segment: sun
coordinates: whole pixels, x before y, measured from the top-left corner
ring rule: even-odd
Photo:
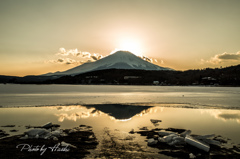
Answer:
[[[119,43],[119,45],[118,49],[121,50],[128,51],[138,56],[142,56],[142,50],[140,42],[134,39],[122,39]]]

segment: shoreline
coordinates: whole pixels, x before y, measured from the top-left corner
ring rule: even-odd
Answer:
[[[94,104],[88,103],[90,104],[82,103],[72,103],[66,104],[42,105],[38,105],[32,106],[34,105],[16,106],[4,106],[0,105],[0,109],[3,108],[22,108],[47,107],[62,107],[67,106],[65,107],[72,106],[89,106],[106,105],[111,105],[115,104],[120,105],[139,106],[143,106],[158,107],[175,108],[179,108],[196,109],[215,109],[232,110],[240,110],[240,107],[236,107],[220,106],[204,105],[200,105],[196,106],[196,104],[184,103],[158,103],[148,102],[144,103],[140,102],[142,103],[106,103]]]
[[[125,86],[147,86],[164,87],[220,87],[224,88],[228,87],[231,88],[236,87],[236,88],[240,87],[240,85],[162,85],[146,84],[142,85],[136,84],[84,84],[68,83],[70,84],[66,83],[48,83],[50,84],[46,83],[0,83],[0,85],[65,85],[70,86],[74,85],[79,86],[120,86],[118,87]]]

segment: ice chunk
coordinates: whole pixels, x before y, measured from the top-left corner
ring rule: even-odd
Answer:
[[[171,134],[176,134],[174,132],[168,131],[160,131],[157,133],[161,136],[167,136]]]
[[[208,152],[210,148],[209,144],[203,142],[198,140],[193,137],[189,135],[186,135],[185,140],[186,143],[193,146],[198,148],[204,151]]]
[[[190,159],[195,159],[197,157],[192,153],[190,153],[189,156]]]
[[[134,134],[134,129],[133,129],[128,133],[133,134]]]
[[[47,139],[49,139],[51,136],[50,132],[49,134],[47,134],[43,136],[42,137],[42,138]]]
[[[161,120],[151,119],[149,120],[155,125],[153,126],[158,126],[159,124],[157,123],[162,122]]]
[[[25,136],[20,138],[21,139],[28,139],[28,135],[26,134]]]
[[[166,143],[171,146],[172,146],[177,144],[181,142],[177,140],[171,140],[173,141]]]
[[[211,145],[221,146],[221,143],[219,141],[208,139],[203,139],[203,141]]]
[[[177,136],[176,134],[171,134],[167,136],[165,136],[162,138],[166,141],[165,142],[169,143],[172,142],[174,137],[178,137]]]
[[[167,142],[161,137],[159,137],[158,140],[160,142]]]
[[[148,139],[148,145],[156,145],[158,141],[159,140],[153,140],[155,139],[152,138]]]
[[[159,136],[160,135],[153,135],[153,138],[157,140]]]
[[[166,141],[164,142],[168,142],[166,143],[171,146],[179,144],[184,144],[185,142],[184,143],[184,138],[179,136],[176,134],[171,134],[167,136],[165,136],[162,138]]]
[[[43,128],[46,128],[47,129],[52,127],[52,122],[49,122],[45,124],[41,127]]]
[[[184,137],[186,137],[186,135],[190,135],[191,134],[191,130],[187,130],[183,132],[179,135],[181,136]]]
[[[74,133],[78,131],[76,129],[72,129],[68,132],[70,133]]]
[[[148,128],[146,127],[141,127],[143,128],[139,128],[139,130],[148,130]]]
[[[213,139],[216,140],[222,143],[227,143],[228,141],[228,139],[221,136],[218,136]]]
[[[52,136],[54,136],[58,137],[62,134],[62,130],[60,129],[56,130],[51,132]]]
[[[215,140],[211,140],[215,137],[215,134],[211,134],[209,135],[203,135],[195,137],[196,139],[201,140],[207,143],[212,145],[221,146],[221,142]],[[212,139],[209,139],[210,138]]]
[[[172,138],[174,139],[172,140],[176,140],[179,141],[184,142],[184,137],[177,136]]]
[[[69,143],[67,143],[63,141],[61,142],[61,146],[68,146],[73,148],[77,148],[77,147]]]
[[[26,134],[30,137],[36,137],[36,135],[40,136],[50,133],[48,130],[40,128],[34,128],[36,129],[32,129],[24,133]]]
[[[215,134],[212,134],[208,135],[201,135],[194,138],[198,139],[203,139],[214,138],[215,136]]]

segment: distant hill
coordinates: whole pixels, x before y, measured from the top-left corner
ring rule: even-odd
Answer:
[[[240,65],[223,68],[217,68],[213,69],[209,68],[198,70],[177,71],[161,70],[148,70],[126,69],[113,69],[97,70],[76,75],[68,75],[59,77],[55,76],[28,76],[24,77],[8,76],[0,76],[0,83],[10,83],[33,84],[116,84],[123,85],[121,84],[132,85],[186,85],[209,85],[232,86],[240,86]]]
[[[10,76],[0,75],[0,83],[15,83],[13,82],[18,81],[16,80],[22,77],[13,76]]]
[[[47,80],[57,79],[56,78],[58,77],[50,76],[28,76],[22,77],[14,76],[10,76],[0,75],[0,83],[13,83],[30,84],[41,83]]]
[[[219,85],[240,86],[240,65],[236,65],[238,66],[233,66],[220,69],[218,68],[213,69],[209,68],[204,69],[200,70],[175,71],[150,70],[140,70],[118,69],[111,69],[95,71],[84,73],[74,76],[64,76],[57,79],[51,80],[46,81],[45,83],[68,84],[119,84],[142,85],[150,85],[154,84],[159,85]]]

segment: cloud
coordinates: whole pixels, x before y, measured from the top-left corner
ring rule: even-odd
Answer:
[[[65,120],[69,120],[76,121],[80,119],[83,119],[91,117],[108,116],[108,115],[100,111],[95,109],[96,108],[87,108],[83,106],[69,106],[65,107],[66,106],[62,107],[51,107],[48,109],[57,109],[56,112],[55,116],[57,116],[59,122],[63,122]]]
[[[91,58],[91,53],[87,52],[80,52],[78,55],[78,57],[89,58]]]
[[[240,60],[240,51],[236,53],[226,53],[226,52],[222,54],[218,55],[216,55],[218,59],[225,60]]]
[[[152,62],[153,63],[158,65],[159,64],[164,65],[165,64],[163,60],[161,59],[154,59],[153,57]]]
[[[162,60],[159,61],[156,59],[145,56],[142,55],[137,57],[141,57],[140,58],[151,63],[157,63],[164,64],[164,61]]]
[[[74,55],[72,56],[77,56],[78,54],[79,53],[80,53],[77,48],[75,49],[66,50],[65,48],[59,48],[59,53],[56,54],[58,55],[65,56]]]
[[[44,62],[46,63],[63,64],[69,65],[73,64],[75,65],[79,65],[85,63],[96,61],[104,57],[104,56],[98,53],[92,53],[80,51],[76,48],[77,49],[68,49],[68,50],[64,48],[59,48],[59,52],[55,54],[57,57],[57,59],[53,60],[49,60]]]
[[[55,60],[52,60],[46,61],[47,63],[64,64],[68,65],[72,64],[77,65],[85,63],[90,62],[96,61],[103,58],[104,56],[98,53],[93,53],[81,51],[80,52],[77,48],[73,49],[68,49],[68,50],[62,47],[61,49],[60,47],[58,53],[54,54],[59,57]],[[159,60],[151,58],[146,56],[140,55],[141,56],[137,56],[140,58],[151,63],[157,63],[164,64],[163,60]],[[109,54],[112,54],[118,51],[119,51],[119,49],[115,49]]]
[[[218,115],[219,117],[224,119],[227,120],[240,120],[240,114],[235,113],[233,114],[223,113]]]
[[[209,60],[207,60],[201,59],[200,63],[203,64],[207,63],[214,64],[218,64],[226,62],[231,62],[236,61],[234,62],[240,61],[240,51],[236,52],[238,53],[229,53],[225,52],[221,54],[216,55]]]
[[[73,64],[81,64],[82,62],[77,61],[73,59],[67,58],[60,58],[56,60],[50,60],[45,62],[47,63],[51,63],[60,64],[64,64],[68,65]]]
[[[96,61],[104,57],[102,56],[104,55],[97,54],[95,53],[91,55],[91,58]]]
[[[211,109],[207,109],[205,110],[201,110],[201,113],[207,113],[216,118],[217,119],[219,119],[225,121],[225,122],[230,121],[235,121],[239,123],[240,123],[240,115],[239,110],[227,110]]]
[[[146,56],[139,56],[144,60],[152,63],[153,61],[153,59]]]
[[[98,54],[100,53],[92,53],[92,54],[88,52],[79,51],[76,47],[76,49],[71,49],[67,50],[64,48],[59,48],[59,52],[55,55],[60,56],[70,56],[80,58],[87,58],[94,61],[98,60],[104,57],[105,56]]]
[[[59,59],[56,61],[60,63],[64,62],[64,59]]]

